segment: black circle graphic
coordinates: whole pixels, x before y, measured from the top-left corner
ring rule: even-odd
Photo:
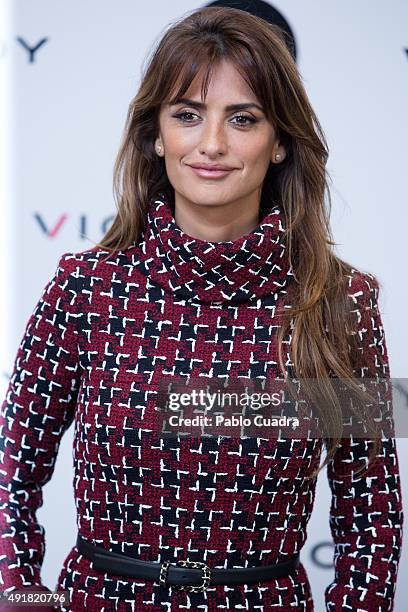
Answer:
[[[311,559],[314,564],[319,567],[323,569],[333,569],[333,560],[330,561],[330,563],[326,563],[319,560],[318,556],[321,549],[324,548],[330,548],[332,552],[334,547],[333,542],[327,541],[322,541],[312,547],[310,554]]]
[[[216,0],[205,5],[206,6],[221,6],[239,9],[254,15],[280,27],[284,33],[287,45],[295,61],[297,58],[297,48],[294,34],[288,22],[279,11],[268,3],[262,0]]]

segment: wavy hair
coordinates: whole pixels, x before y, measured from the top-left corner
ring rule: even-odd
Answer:
[[[161,192],[174,199],[174,190],[168,179],[163,158],[157,156],[153,145],[158,135],[160,106],[165,101],[173,102],[183,96],[200,70],[205,67],[201,90],[202,99],[206,97],[213,68],[220,60],[229,59],[261,103],[267,118],[275,128],[277,137],[286,148],[286,157],[281,164],[269,164],[262,188],[260,209],[279,202],[285,214],[288,254],[294,276],[291,290],[287,292],[291,305],[282,311],[278,339],[279,365],[285,373],[281,344],[292,327],[291,357],[294,375],[307,379],[317,379],[325,398],[331,399],[322,412],[322,419],[341,428],[342,412],[330,382],[331,377],[350,380],[350,385],[360,397],[360,390],[353,380],[353,356],[358,354],[347,295],[347,276],[352,268],[334,253],[329,219],[332,206],[327,168],[328,148],[322,128],[307,96],[299,71],[288,47],[285,32],[275,25],[242,10],[224,7],[208,7],[194,11],[171,25],[153,50],[143,74],[137,94],[130,102],[122,139],[114,166],[113,189],[117,212],[111,226],[97,246],[111,253],[128,248],[144,230],[149,202]],[[341,436],[325,438],[327,453],[324,463],[308,477],[315,477],[334,455]],[[376,439],[369,460],[378,451],[381,441]]]

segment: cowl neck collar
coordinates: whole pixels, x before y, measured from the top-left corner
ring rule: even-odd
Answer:
[[[166,196],[161,194],[151,200],[149,205],[143,247],[151,279],[165,290],[185,300],[219,304],[225,303],[234,304],[251,301],[279,291],[285,286],[290,269],[288,260],[285,233],[284,214],[280,205],[274,205],[261,221],[260,225],[248,234],[232,241],[216,242],[207,241],[189,236],[176,223],[170,203]]]

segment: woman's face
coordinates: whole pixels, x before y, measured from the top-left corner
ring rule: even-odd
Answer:
[[[262,186],[270,161],[277,163],[274,156],[279,152],[281,162],[286,154],[276,137],[275,130],[264,114],[259,101],[231,63],[223,60],[214,70],[209,86],[205,106],[201,106],[200,89],[202,75],[198,74],[184,97],[188,101],[174,105],[162,104],[159,116],[159,135],[155,144],[161,146],[168,178],[174,189],[176,203],[181,200],[201,205],[214,206],[231,205],[235,203],[255,202],[259,205]],[[233,169],[220,178],[213,176],[201,176],[191,168],[191,164],[223,164]],[[231,105],[245,105],[245,108],[227,109]]]

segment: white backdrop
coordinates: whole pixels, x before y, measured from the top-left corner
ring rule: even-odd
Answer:
[[[0,321],[2,337],[0,392],[3,396],[26,321],[63,252],[86,250],[99,240],[111,222],[115,208],[112,195],[112,169],[130,99],[137,91],[142,61],[169,23],[203,4],[189,0],[152,0],[147,3],[129,0],[0,0],[1,182],[0,268],[2,292]],[[408,74],[407,37],[408,3],[402,0],[385,3],[378,0],[344,0],[333,4],[324,0],[283,0],[270,3],[286,18],[295,34],[300,72],[310,98],[325,131],[331,152],[328,168],[333,180],[333,202],[332,225],[338,253],[356,266],[374,273],[382,284],[380,303],[393,377],[408,377],[408,366],[404,350],[408,343],[406,259],[406,166]],[[54,589],[62,563],[77,538],[72,483],[72,426],[63,438],[53,478],[44,488],[44,505],[36,515],[46,532],[46,552],[42,576],[45,584]],[[328,525],[330,494],[324,470],[319,478],[313,515],[309,524],[308,539],[301,555],[312,585],[316,611],[324,610],[323,590],[333,579],[331,536]],[[408,584],[402,577],[408,574],[408,557],[405,544],[400,568],[395,607],[396,612],[407,610]],[[408,503],[408,440],[398,439],[398,446],[404,502]]]

